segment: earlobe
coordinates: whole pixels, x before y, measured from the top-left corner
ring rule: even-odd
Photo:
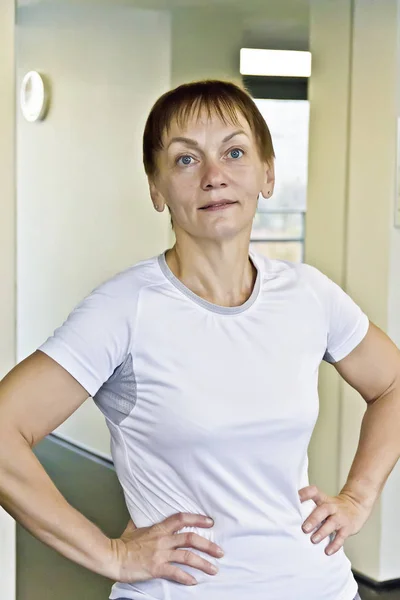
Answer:
[[[274,162],[269,163],[265,163],[265,172],[263,186],[261,190],[261,194],[262,194],[264,198],[268,198],[272,196],[274,190],[275,180]]]
[[[159,212],[163,212],[164,208],[164,204],[165,204],[163,199],[162,196],[153,182],[149,180],[149,185],[150,195],[155,209]]]

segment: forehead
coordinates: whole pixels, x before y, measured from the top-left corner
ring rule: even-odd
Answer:
[[[196,112],[192,110],[189,114],[178,114],[174,116],[164,130],[163,135],[163,146],[165,147],[171,138],[181,136],[196,138],[203,135],[214,135],[223,137],[235,130],[243,130],[249,137],[253,137],[251,128],[247,120],[240,111],[236,111],[235,114],[220,113],[215,110],[208,111],[203,109]]]

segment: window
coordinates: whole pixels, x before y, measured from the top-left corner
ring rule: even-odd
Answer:
[[[307,179],[308,138],[309,104],[307,100],[254,99],[271,132],[276,156],[275,167],[276,182],[273,197],[268,200],[260,196],[256,215],[254,221],[251,239],[251,248],[272,258],[279,258],[295,262],[302,262],[304,257],[305,223]]]
[[[273,197],[268,200],[260,196],[253,226],[250,245],[253,250],[273,258],[277,258],[301,263],[304,259],[306,201],[307,189],[308,132],[309,124],[309,103],[307,99],[307,86],[311,68],[311,55],[307,52],[284,52],[259,51],[252,49],[241,49],[241,71],[245,85],[252,95],[271,132],[276,156],[275,165],[276,182]],[[284,58],[285,65],[284,72],[279,66]],[[301,71],[296,70],[300,63],[304,64]]]

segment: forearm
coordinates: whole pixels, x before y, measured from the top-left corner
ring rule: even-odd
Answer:
[[[372,507],[380,495],[388,477],[400,457],[400,437],[399,433],[400,413],[400,387],[398,386],[374,402],[369,404],[363,417],[358,448],[346,482],[341,492],[347,494],[357,501],[368,507]]]
[[[0,434],[0,503],[10,515],[37,538],[66,557],[90,570],[114,579],[114,567],[111,563],[111,541],[103,532],[69,504],[57,489],[23,437],[13,432],[5,432],[3,428]]]

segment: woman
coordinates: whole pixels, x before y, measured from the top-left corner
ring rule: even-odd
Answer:
[[[338,286],[312,266],[265,258],[249,252],[249,240],[259,192],[270,198],[274,188],[274,152],[268,128],[249,94],[231,82],[203,81],[181,86],[161,96],[149,115],[144,134],[144,162],[155,210],[169,209],[176,236],[175,246],[164,253],[135,265],[97,287],[39,349],[9,373],[0,386],[0,499],[6,510],[37,537],[68,558],[118,582],[111,591],[111,599],[204,600],[352,600],[359,597],[350,564],[342,549],[344,538],[359,531],[369,515],[378,493],[360,483],[360,469],[371,465],[371,482],[380,486],[394,457],[394,437],[386,433],[385,459],[377,465],[367,462],[368,440],[361,445],[345,488],[333,499],[307,484],[307,448],[318,414],[317,372],[322,359],[342,365],[341,373],[371,403],[389,386],[400,363],[397,348]],[[91,395],[105,416],[111,434],[112,454],[132,520],[120,539],[110,539],[65,501],[33,455],[31,448],[72,414]],[[365,425],[369,441],[381,431],[382,422]],[[305,533],[305,520],[323,537],[320,542]],[[360,364],[369,372],[360,376]]]

